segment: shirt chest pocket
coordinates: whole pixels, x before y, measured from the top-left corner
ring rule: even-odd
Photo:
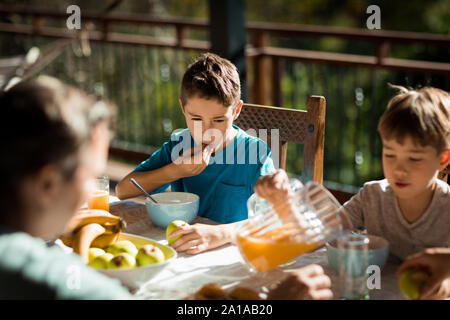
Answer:
[[[247,201],[248,197],[247,186],[243,185],[235,185],[227,184],[219,182],[217,185],[214,196],[214,212],[215,220],[221,223],[230,223],[239,221],[247,219]]]

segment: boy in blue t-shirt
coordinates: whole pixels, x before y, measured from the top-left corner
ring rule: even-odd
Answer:
[[[229,61],[211,53],[206,53],[189,66],[183,77],[181,88],[180,106],[185,117],[188,128],[171,134],[171,139],[118,183],[116,190],[119,199],[125,199],[141,194],[130,182],[130,178],[134,178],[148,191],[155,193],[164,192],[170,185],[171,191],[191,192],[200,196],[199,216],[208,218],[221,224],[216,226],[197,224],[183,227],[172,233],[171,238],[183,233],[184,236],[172,244],[177,251],[194,254],[231,242],[233,223],[247,219],[247,211],[246,202],[253,192],[253,188],[258,178],[275,170],[270,149],[263,141],[247,134],[232,123],[240,114],[243,103],[240,99],[240,83],[236,67]]]

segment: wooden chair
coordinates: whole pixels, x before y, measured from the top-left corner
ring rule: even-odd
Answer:
[[[448,166],[444,169],[445,170],[439,172],[439,178],[446,182],[450,182],[448,181],[448,177],[450,173],[450,165]]]
[[[307,103],[307,111],[250,104],[244,104],[240,114],[234,123],[245,131],[252,129],[256,130],[256,135],[259,135],[259,129],[267,129],[267,138],[260,136],[261,139],[267,142],[272,151],[275,166],[286,170],[287,143],[291,142],[304,145],[303,164],[301,178],[303,182],[312,181],[322,184],[323,180],[324,143],[325,123],[326,101],[324,97],[320,96],[310,96]],[[278,136],[271,136],[276,134],[276,129],[278,129]]]

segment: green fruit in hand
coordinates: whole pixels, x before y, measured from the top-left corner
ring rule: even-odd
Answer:
[[[110,261],[115,257],[113,255],[109,253],[106,253],[93,259],[88,265],[96,269],[107,269]]]
[[[169,245],[173,245],[171,244],[173,243],[183,236],[184,235],[180,235],[178,236],[173,238],[169,238],[169,236],[172,232],[181,227],[188,225],[188,223],[184,221],[178,220],[176,220],[171,223],[168,226],[166,230],[166,238],[168,242]]]
[[[88,253],[88,259],[89,263],[93,261],[95,258],[100,256],[106,253],[105,252],[103,249],[97,248],[89,248]]]
[[[428,274],[423,271],[410,269],[402,273],[399,279],[399,288],[405,297],[412,300],[417,300],[420,294],[420,290],[423,285],[430,277]]]
[[[138,266],[144,266],[160,262],[164,262],[165,258],[164,254],[161,249],[153,245],[149,244],[148,244],[139,249],[138,253],[136,257],[136,261]]]
[[[134,268],[136,265],[136,260],[134,256],[130,254],[126,253],[121,253],[119,254],[109,261],[108,265],[108,269],[125,269]]]
[[[116,256],[122,253],[127,253],[135,257],[138,251],[136,247],[131,241],[127,240],[121,240],[123,241],[118,241],[112,244],[106,248],[106,252],[110,253]]]

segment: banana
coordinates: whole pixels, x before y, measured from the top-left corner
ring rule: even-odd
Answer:
[[[117,241],[119,237],[120,233],[120,231],[112,233],[113,232],[105,231],[106,232],[99,236],[91,243],[91,247],[102,248],[104,248]],[[62,236],[60,239],[63,243],[65,245],[72,248],[74,235],[70,234],[72,235]]]
[[[106,229],[98,223],[92,223],[83,226],[77,231],[73,237],[72,242],[72,247],[75,253],[79,254],[83,261],[87,264],[88,262],[88,252],[92,242],[101,235],[105,233]]]
[[[100,210],[85,210],[84,212],[76,214],[68,223],[65,228],[63,234],[68,234],[76,232],[80,228],[86,225],[94,223],[104,225],[106,229],[112,232],[116,232],[116,229],[125,228],[124,223],[121,217],[112,215],[106,211]]]
[[[67,235],[64,235],[59,238],[63,243],[65,245],[69,247],[72,247],[73,241],[73,235],[71,234]]]
[[[96,238],[91,244],[91,247],[102,248],[104,248],[117,241],[119,237],[120,233],[120,232],[116,233],[105,233]]]
[[[90,245],[93,247],[103,248],[117,241],[120,234],[125,226],[125,223],[122,219],[119,224],[115,224],[113,227],[106,225],[101,225],[105,228],[105,232],[94,240],[94,242]],[[69,234],[63,235],[58,238],[63,242],[63,244],[69,247],[73,247],[73,239],[75,235],[79,229],[76,230],[76,231]]]
[[[81,247],[86,246],[84,237],[91,237],[91,233],[98,235],[90,240],[89,245],[102,248],[109,245],[117,240],[121,231],[127,226],[125,222],[120,216],[115,216],[104,210],[79,210],[72,218],[66,226],[64,233],[59,237],[65,245],[73,248],[75,252],[83,256],[84,253],[80,254]],[[103,228],[93,227],[91,225],[97,225]],[[87,247],[86,252],[90,248]],[[84,227],[91,226],[88,228]]]

